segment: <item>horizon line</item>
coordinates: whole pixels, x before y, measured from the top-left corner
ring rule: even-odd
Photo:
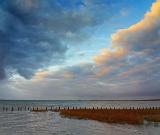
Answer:
[[[0,101],[160,101],[160,98],[156,99],[0,99]]]

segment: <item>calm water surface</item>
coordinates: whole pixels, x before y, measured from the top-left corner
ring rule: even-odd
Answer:
[[[61,106],[66,107],[68,106],[73,107],[71,106],[86,107],[116,107],[120,108],[127,107],[160,107],[160,101],[104,101],[0,101],[0,135],[160,135],[160,124],[156,123],[147,123],[143,125],[139,126],[124,124],[125,125],[115,124],[111,124],[103,123],[91,120],[80,120],[64,118],[60,117],[61,116],[57,113],[53,112],[41,113],[27,112],[23,111],[21,112],[16,111],[12,112],[8,111],[9,112],[3,112],[2,109],[3,106],[8,107],[15,106],[13,107],[22,106],[28,106],[32,107],[39,106],[54,106],[52,107]]]

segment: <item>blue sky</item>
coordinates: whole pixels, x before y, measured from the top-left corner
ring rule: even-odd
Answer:
[[[159,65],[160,25],[159,21],[160,15],[160,0],[124,0],[120,1],[116,0],[53,0],[16,0],[12,1],[8,0],[0,0],[0,89],[0,98],[5,99],[115,99],[160,98],[160,89],[159,85],[160,77]]]

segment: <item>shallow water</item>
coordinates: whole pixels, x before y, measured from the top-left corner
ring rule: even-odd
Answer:
[[[115,124],[111,124],[103,123],[91,120],[82,120],[63,118],[57,113],[53,112],[42,113],[28,112],[23,111],[21,112],[16,111],[12,112],[9,111],[7,112],[0,111],[0,135],[159,135],[160,133],[160,124],[152,123],[147,123],[143,125],[138,126],[125,124],[126,125]],[[6,106],[10,107],[12,106],[16,107],[17,106],[50,106],[78,106],[85,107],[83,106],[91,107],[95,107],[99,106],[100,107],[122,107],[120,108],[127,107],[151,107],[149,106],[156,107],[160,107],[160,101],[134,101],[136,102],[130,101],[0,101],[0,108],[2,108],[2,106]]]

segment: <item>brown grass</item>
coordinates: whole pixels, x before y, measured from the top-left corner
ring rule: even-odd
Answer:
[[[63,109],[58,111],[61,113],[59,114],[65,117],[73,118],[84,119],[96,120],[109,123],[120,123],[137,124],[143,124],[144,120],[144,119],[150,121],[156,122],[160,122],[160,109],[75,109],[63,110]]]

